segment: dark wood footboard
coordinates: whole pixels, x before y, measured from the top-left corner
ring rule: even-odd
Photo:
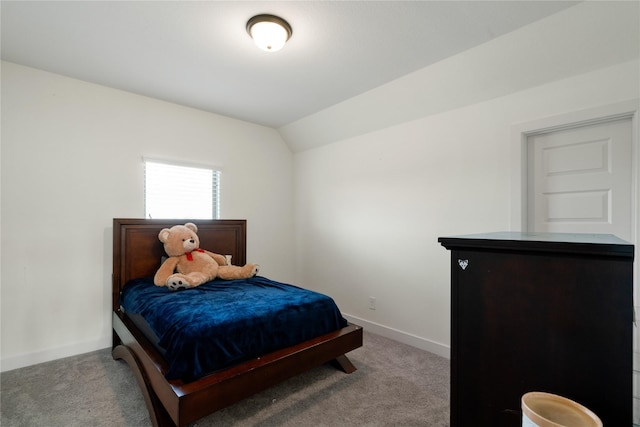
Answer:
[[[133,370],[143,393],[153,424],[159,426],[173,425],[184,426],[216,411],[235,403],[292,377],[328,362],[332,362],[348,374],[357,370],[345,354],[362,346],[363,331],[361,327],[351,324],[342,329],[279,351],[274,352],[207,376],[193,382],[185,383],[179,380],[167,381],[164,376],[167,366],[162,357],[128,318],[124,314],[113,312],[113,329],[118,338],[113,349],[113,358],[124,360]]]

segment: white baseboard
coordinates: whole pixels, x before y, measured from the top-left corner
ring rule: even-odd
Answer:
[[[0,361],[0,372],[4,372],[29,366],[90,352],[99,350],[110,347],[111,343],[109,338],[109,343],[104,340],[97,340],[58,347],[40,351],[2,358]]]
[[[371,332],[378,335],[427,351],[449,359],[450,359],[450,347],[444,344],[433,341],[405,332],[383,325],[353,316],[347,314],[343,312],[343,316],[349,321],[363,327],[365,331]]]

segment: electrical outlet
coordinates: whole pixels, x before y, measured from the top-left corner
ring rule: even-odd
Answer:
[[[370,296],[369,299],[369,309],[371,310],[375,310],[376,308],[376,298],[372,296]]]

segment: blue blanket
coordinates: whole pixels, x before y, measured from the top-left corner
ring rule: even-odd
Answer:
[[[157,344],[163,349],[169,368],[165,375],[167,379],[181,379],[188,382],[207,374],[342,328],[347,324],[335,303],[329,296],[257,276],[250,279],[229,281],[215,280],[192,289],[173,291],[154,285],[151,277],[131,280],[125,287],[121,296],[121,304],[126,313],[141,315],[158,339]]]

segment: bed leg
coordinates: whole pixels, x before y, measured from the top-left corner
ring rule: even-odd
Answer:
[[[125,345],[118,345],[113,348],[112,355],[115,360],[121,359],[124,360],[132,370],[140,387],[147,407],[153,427],[174,427],[176,426],[153,390],[147,382],[143,369],[139,363],[135,354]]]
[[[356,371],[357,369],[353,363],[348,359],[346,355],[341,355],[334,359],[333,362],[337,367],[343,371],[348,374],[350,374]]]

